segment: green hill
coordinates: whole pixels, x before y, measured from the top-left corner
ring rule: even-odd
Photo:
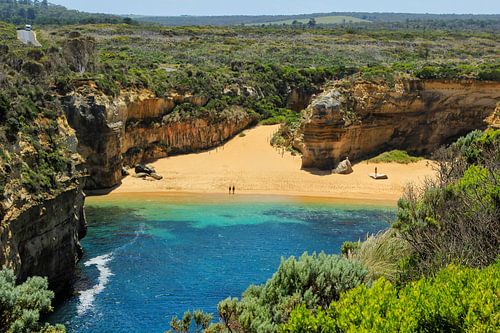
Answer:
[[[63,6],[52,4],[46,1],[36,1],[26,0],[22,1],[12,0],[0,0],[0,21],[4,21],[10,23],[18,25],[31,24],[41,25],[60,24],[77,24],[100,23],[120,23],[124,22],[124,18],[116,15],[101,14],[95,13],[88,13],[75,10],[70,10]],[[126,20],[125,22],[130,22]]]

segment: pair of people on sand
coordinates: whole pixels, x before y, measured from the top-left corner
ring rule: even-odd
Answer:
[[[229,188],[229,194],[235,194],[235,187],[233,184],[232,188],[230,185]]]

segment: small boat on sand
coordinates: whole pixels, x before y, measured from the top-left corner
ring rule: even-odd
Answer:
[[[383,180],[388,179],[388,176],[386,174],[376,173],[370,173],[369,176],[374,179],[377,180]]]

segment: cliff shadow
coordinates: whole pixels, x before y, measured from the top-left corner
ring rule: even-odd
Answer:
[[[113,186],[114,187],[99,189],[84,189],[84,192],[86,196],[104,196],[109,194],[121,186],[121,180],[120,183]]]
[[[301,170],[305,171],[311,174],[319,176],[327,176],[332,174],[332,169],[327,170],[323,170],[316,168],[306,168],[302,167]]]

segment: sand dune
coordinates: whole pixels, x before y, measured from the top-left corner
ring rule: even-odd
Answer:
[[[396,201],[401,195],[406,184],[412,182],[417,184],[434,174],[430,162],[425,160],[410,165],[392,164],[370,164],[362,162],[355,165],[353,174],[347,175],[340,175],[311,170],[301,170],[301,158],[273,148],[268,142],[279,126],[260,126],[246,131],[244,136],[239,136],[227,142],[224,146],[207,152],[170,157],[151,163],[164,178],[160,181],[145,180],[128,176],[113,193],[159,192],[227,193],[229,186],[235,185],[237,194],[268,194],[326,197],[367,200]],[[377,165],[379,173],[388,174],[389,180],[373,180],[367,175],[372,172]]]

